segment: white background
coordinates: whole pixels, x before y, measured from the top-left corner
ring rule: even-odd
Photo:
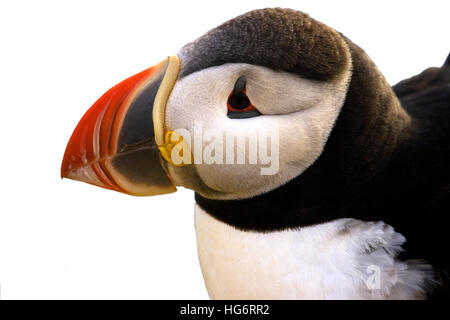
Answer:
[[[193,192],[181,188],[177,193],[154,198],[138,198],[124,195],[68,180],[61,180],[59,176],[60,165],[67,141],[81,116],[106,90],[125,78],[158,62],[218,24],[252,9],[277,6],[288,7],[303,11],[343,33],[366,50],[392,84],[417,73],[430,66],[438,66],[443,63],[450,49],[449,1],[229,1],[105,1],[0,1],[0,140],[1,144],[0,171],[0,269],[1,299],[29,298],[66,298],[207,299],[207,295],[197,259],[193,221]]]

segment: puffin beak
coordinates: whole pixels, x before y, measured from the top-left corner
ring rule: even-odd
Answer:
[[[176,56],[171,56],[159,64],[143,71],[121,82],[108,91],[87,111],[78,124],[73,133],[66,148],[61,169],[61,176],[121,192],[128,194],[141,196],[162,194],[174,192],[176,189],[165,167],[165,161],[161,155],[165,150],[165,129],[164,125],[166,104],[177,79],[180,68],[180,59]]]

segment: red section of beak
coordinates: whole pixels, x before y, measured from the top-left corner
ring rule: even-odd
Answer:
[[[124,192],[111,175],[105,163],[107,159],[116,153],[118,140],[121,127],[128,108],[131,102],[135,98],[137,90],[159,69],[159,65],[145,70],[123,81],[112,88],[103,95],[85,114],[74,131],[66,148],[61,169],[61,176],[70,178],[76,176],[77,179],[109,189]]]

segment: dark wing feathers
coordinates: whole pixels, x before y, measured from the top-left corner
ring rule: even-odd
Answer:
[[[426,209],[416,224],[411,224],[417,231],[411,230],[406,246],[410,245],[405,254],[415,257],[419,256],[431,262],[436,272],[436,280],[442,285],[437,287],[431,293],[430,298],[439,299],[450,299],[450,256],[447,248],[448,240],[448,223],[450,212],[450,54],[441,68],[436,67],[427,69],[421,73],[408,79],[404,80],[393,86],[394,91],[413,120],[418,139],[413,141],[413,147],[420,150],[408,161],[413,162],[422,157],[421,165],[418,171],[425,171],[430,178],[424,183],[430,191],[439,179],[439,188],[431,191],[434,195],[428,204]]]
[[[437,67],[428,68],[421,73],[408,79],[401,81],[393,86],[394,91],[398,97],[402,100],[408,96],[426,93],[428,89],[436,89],[442,87],[442,90],[448,90],[448,86],[450,83],[450,53],[443,66],[439,68]]]

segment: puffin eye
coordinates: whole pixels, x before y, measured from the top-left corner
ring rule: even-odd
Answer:
[[[246,78],[242,76],[237,79],[237,80],[231,93],[228,99],[227,107],[228,109],[227,116],[232,119],[236,119],[249,118],[261,115],[261,113],[253,106],[248,97],[246,93]]]

